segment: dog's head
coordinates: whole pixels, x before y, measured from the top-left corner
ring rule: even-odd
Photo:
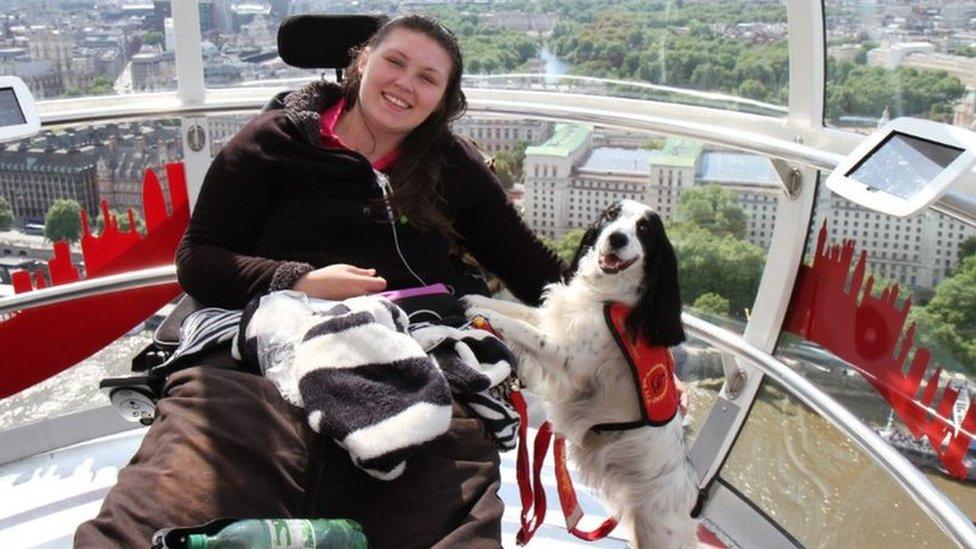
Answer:
[[[681,307],[676,258],[659,215],[650,207],[631,200],[624,200],[607,208],[585,233],[574,257],[568,276],[575,283],[585,284],[605,301],[621,302],[634,308],[626,321],[628,334],[631,338],[644,337],[652,345],[673,346],[685,340],[685,336],[680,317]]]

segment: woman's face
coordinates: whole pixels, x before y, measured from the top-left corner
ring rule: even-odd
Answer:
[[[367,49],[359,61],[361,80],[358,103],[370,130],[403,137],[421,124],[440,106],[452,68],[452,62],[447,52],[434,40],[422,33],[403,28],[394,30],[372,50]]]

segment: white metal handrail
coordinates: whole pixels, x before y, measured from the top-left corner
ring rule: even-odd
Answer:
[[[51,305],[67,301],[144,287],[168,284],[177,282],[175,265],[169,265],[78,281],[14,295],[0,300],[0,315]]]
[[[652,101],[601,96],[599,109],[589,105],[595,97],[580,94],[528,91],[468,89],[470,113],[590,123],[601,126],[679,136],[783,160],[791,164],[810,167],[827,172],[832,171],[842,159],[842,155],[793,141],[746,129],[754,122],[768,123],[769,117],[742,114],[741,126],[737,127],[651,114],[674,106]],[[181,103],[175,93],[150,94],[44,102],[40,104],[42,124],[46,126],[101,121],[126,118],[173,117],[257,110],[284,87],[268,88],[240,88],[208,91],[205,102],[193,104]],[[976,200],[955,192],[949,192],[934,205],[933,209],[976,227]],[[715,111],[702,107],[684,107],[701,114]]]
[[[869,456],[915,500],[926,514],[951,538],[961,547],[976,547],[976,526],[908,460],[841,404],[780,360],[749,343],[740,336],[689,314],[683,313],[682,320],[691,335],[738,357],[745,358],[795,397],[827,420]]]
[[[557,75],[538,73],[508,73],[504,74],[465,74],[462,81],[471,83],[492,82],[503,82],[503,86],[506,81],[540,81],[547,85],[560,85],[556,82],[565,82],[571,84],[591,84],[616,86],[673,95],[695,100],[708,101],[745,106],[777,116],[786,116],[789,112],[787,107],[719,92],[711,92],[643,82],[568,74]]]

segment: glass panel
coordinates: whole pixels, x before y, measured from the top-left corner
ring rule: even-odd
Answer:
[[[723,367],[723,360],[729,360],[721,353],[695,337],[672,349],[676,365],[676,373],[688,390],[688,409],[685,417],[686,423],[686,445],[691,448],[712,407],[717,400],[718,394],[724,382]]]
[[[872,0],[825,0],[824,5],[826,21],[827,53],[826,124],[866,133],[893,117],[910,116],[930,119],[963,126],[971,126],[976,118],[972,88],[976,87],[976,45],[971,29],[976,12],[969,2],[949,1],[921,8],[911,3],[883,3]]]
[[[341,2],[251,2],[220,0],[198,0],[200,20],[205,83],[206,88],[224,88],[244,85],[281,84],[297,87],[302,83],[323,76],[334,78],[334,71],[298,69],[287,65],[277,55],[277,28],[285,16],[306,13],[368,13],[372,10],[363,6]]]
[[[620,0],[597,2],[561,2],[553,0],[530,4],[521,14],[516,7],[491,18],[480,16],[478,20],[509,29],[532,32],[543,40],[537,55],[516,68],[495,63],[491,50],[482,52],[472,48],[469,76],[471,85],[555,90],[659,100],[759,113],[774,116],[785,116],[788,96],[788,62],[786,12],[784,4],[735,1],[690,3],[643,0]],[[537,74],[529,79],[500,76],[511,72]]]
[[[749,309],[753,305],[775,221],[780,184],[770,162],[764,157],[721,149],[690,140],[559,123],[468,118],[456,125],[456,129],[496,153],[496,168],[503,181],[510,182],[513,201],[522,210],[526,222],[569,263],[584,232],[606,207],[623,199],[637,200],[654,208],[665,222],[678,259],[683,304],[742,334]],[[520,131],[533,140],[518,143],[504,137]]]
[[[33,286],[49,285],[55,272],[58,281],[70,279],[72,267],[80,277],[116,272],[108,258],[121,249],[134,252],[121,261],[135,269],[148,246],[137,247],[147,234],[143,187],[146,170],[152,170],[159,182],[163,201],[156,206],[164,210],[158,222],[170,223],[173,207],[165,163],[180,161],[182,146],[178,119],[148,119],[137,121],[66,126],[47,129],[32,138],[0,146],[0,223],[0,296],[13,294],[14,277],[21,271],[30,272]],[[66,371],[0,402],[0,428],[9,428],[27,422],[107,404],[109,399],[98,391],[98,383],[103,378],[130,374],[131,358],[151,341],[151,329],[161,321],[161,317],[147,320],[103,350]],[[36,343],[3,340],[0,344],[0,361],[26,352],[40,354],[46,350]],[[148,315],[168,297],[164,296],[143,301],[131,293],[123,301]],[[91,233],[96,237],[84,253],[91,260],[83,262],[80,209],[87,211]],[[105,224],[99,206],[105,201],[118,222],[118,231],[103,240]],[[16,316],[3,317],[0,322],[21,322],[19,330],[38,319],[25,320]],[[72,244],[56,255],[51,240],[70,240]],[[128,210],[132,209],[138,240],[130,236]],[[114,319],[128,318],[124,312],[112,313]],[[27,369],[37,366],[28,361],[20,367]],[[48,261],[54,258],[58,267],[49,268]],[[14,333],[13,329],[1,332],[4,337]],[[132,326],[142,319],[133,318]]]
[[[0,19],[4,22],[0,29],[0,75],[13,75],[22,78],[37,100],[67,97],[172,90],[176,89],[175,59],[172,49],[171,32],[165,32],[163,14],[169,7],[170,1],[115,3],[99,4],[97,10],[88,2],[37,2],[33,0],[7,0],[0,5]]]
[[[143,324],[86,360],[36,385],[5,399],[0,399],[0,432],[27,424],[110,404],[107,394],[99,390],[98,385],[103,378],[131,376],[131,360],[152,341],[152,330],[145,325],[157,325],[161,318],[157,318],[154,322]]]
[[[910,218],[900,219],[870,211],[836,196],[821,185],[805,259],[786,321],[786,329],[776,354],[850,410],[909,459],[970,516],[976,516],[976,407],[976,358],[972,355],[974,327],[976,260],[973,256],[976,230],[930,209]]]
[[[459,36],[466,67],[466,86],[535,89],[641,98],[715,107],[785,117],[788,94],[788,62],[786,9],[781,3],[754,3],[740,0],[686,4],[653,0],[627,0],[562,2],[549,0],[530,3],[476,3],[441,5],[435,7],[415,6],[439,19]],[[275,34],[283,15],[311,12],[362,13],[373,11],[392,16],[400,12],[396,4],[348,4],[339,2],[247,3],[212,0],[201,0],[201,13],[208,13],[214,26],[207,28],[201,16],[207,87],[231,86],[254,81],[317,77],[316,71],[303,71],[286,67],[275,55]]]
[[[887,548],[948,547],[955,546],[889,476],[825,420],[785,393],[780,386],[767,380],[763,385],[746,423],[722,471],[722,477],[806,547],[883,547]]]

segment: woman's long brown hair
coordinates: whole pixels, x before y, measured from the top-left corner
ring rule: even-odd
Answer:
[[[424,122],[408,134],[400,146],[401,155],[388,174],[393,188],[393,202],[398,214],[405,216],[412,225],[426,232],[435,230],[448,237],[456,236],[451,221],[439,207],[442,200],[440,174],[446,160],[445,153],[453,138],[449,125],[466,111],[467,103],[461,88],[463,62],[458,41],[452,33],[431,17],[414,14],[394,18],[379,29],[366,44],[351,55],[352,61],[346,70],[345,89],[346,109],[353,108],[358,98],[362,76],[358,67],[360,58],[366,49],[373,51],[396,29],[402,28],[422,33],[437,42],[451,58],[452,66],[441,104]]]

